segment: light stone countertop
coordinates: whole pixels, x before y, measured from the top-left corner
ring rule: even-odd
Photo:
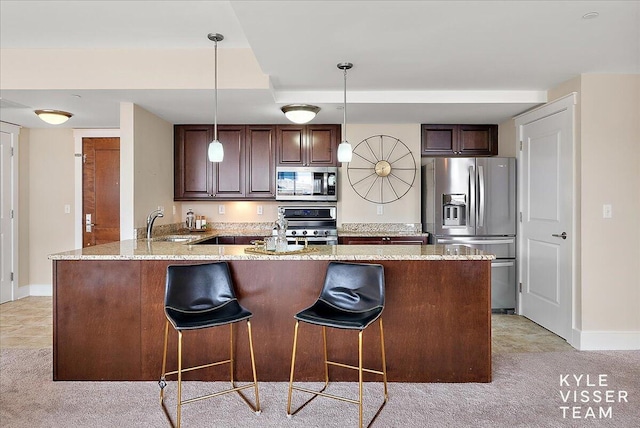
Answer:
[[[354,260],[491,260],[496,257],[491,254],[484,254],[482,251],[459,245],[354,245],[314,246],[318,251],[301,254],[249,254],[244,251],[247,245],[195,245],[187,243],[140,239],[138,240],[128,240],[53,254],[48,257],[52,260],[342,260],[347,261]]]

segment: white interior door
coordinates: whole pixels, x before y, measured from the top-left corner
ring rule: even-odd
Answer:
[[[573,104],[574,97],[568,97],[516,119],[523,147],[520,154],[520,202],[522,217],[520,232],[521,267],[520,278],[522,285],[520,297],[520,313],[563,338],[569,339],[571,332],[572,311],[574,223],[574,159],[573,126],[574,119]]]
[[[13,299],[12,284],[13,235],[11,214],[12,206],[12,187],[11,134],[4,132],[0,132],[0,236],[0,303],[4,303]]]

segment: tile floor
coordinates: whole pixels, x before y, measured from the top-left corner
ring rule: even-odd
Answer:
[[[36,297],[32,296],[17,301],[0,304],[0,349],[9,348],[44,348],[52,346],[52,297]],[[569,351],[574,349],[564,340],[529,320],[517,315],[511,315],[493,314],[492,319],[492,352],[497,353]]]

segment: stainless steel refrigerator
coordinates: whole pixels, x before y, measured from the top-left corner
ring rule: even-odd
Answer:
[[[496,311],[514,312],[516,305],[516,271],[517,267],[516,252],[516,158],[486,157],[484,158],[423,158],[422,175],[422,219],[423,231],[430,233],[430,243],[441,244],[463,244],[496,255],[496,259],[492,263],[492,309]]]

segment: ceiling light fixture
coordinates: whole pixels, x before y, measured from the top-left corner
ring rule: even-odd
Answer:
[[[303,124],[308,122],[312,120],[320,110],[320,108],[316,106],[304,104],[291,104],[282,107],[281,110],[290,121],[299,124]]]
[[[74,115],[64,111],[48,109],[43,109],[41,110],[35,110],[35,114],[42,120],[47,123],[54,125],[58,125],[64,123]]]
[[[208,159],[212,162],[222,162],[224,157],[224,150],[222,144],[218,139],[217,124],[218,91],[217,86],[217,54],[218,42],[224,39],[223,35],[216,33],[209,33],[207,38],[215,43],[215,66],[214,79],[215,83],[214,108],[214,138],[208,146]]]
[[[352,148],[351,144],[347,141],[346,136],[347,113],[346,102],[347,71],[353,67],[353,64],[348,62],[345,62],[337,64],[338,69],[344,70],[344,96],[343,115],[342,138],[341,142],[338,147],[337,157],[339,162],[350,162],[352,158]]]

